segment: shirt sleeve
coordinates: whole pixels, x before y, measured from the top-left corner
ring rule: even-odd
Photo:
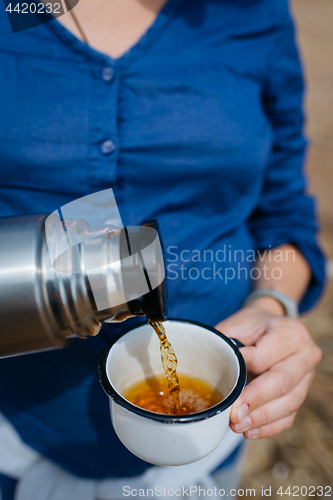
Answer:
[[[325,277],[325,264],[323,255],[316,240],[317,226],[315,212],[315,200],[306,193],[306,179],[303,171],[306,143],[303,134],[303,114],[302,110],[303,82],[302,71],[294,37],[294,29],[286,0],[279,0],[273,4],[278,4],[277,22],[272,31],[272,45],[268,57],[268,68],[262,97],[264,109],[272,130],[272,147],[259,201],[249,220],[250,231],[253,235],[258,249],[263,250],[276,247],[286,243],[294,244],[308,261],[312,271],[311,281],[299,307],[300,312],[306,311],[316,302],[323,288]]]

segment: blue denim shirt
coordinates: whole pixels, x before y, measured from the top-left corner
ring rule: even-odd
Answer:
[[[72,200],[106,188],[113,188],[124,225],[137,225],[145,218],[158,218],[165,242],[169,278],[170,316],[187,318],[213,325],[237,311],[250,291],[257,273],[251,273],[254,252],[290,243],[299,248],[311,266],[312,280],[300,306],[301,312],[311,307],[320,294],[324,278],[324,261],[315,239],[316,226],[313,200],[307,194],[302,173],[305,145],[302,129],[302,75],[286,0],[169,0],[149,30],[125,55],[115,60],[82,43],[56,21],[20,33],[0,35],[0,93],[1,107],[0,130],[0,216],[51,211]],[[0,409],[12,422],[27,443],[76,474],[94,477],[140,474],[148,465],[126,451],[113,432],[109,416],[108,401],[98,383],[97,364],[101,351],[111,337],[129,325],[106,326],[96,338],[75,341],[65,350],[0,360]],[[278,266],[278,258],[269,272]]]

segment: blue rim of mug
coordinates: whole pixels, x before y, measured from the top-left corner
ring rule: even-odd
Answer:
[[[246,379],[246,369],[244,360],[235,342],[214,328],[199,322],[184,319],[174,318],[167,318],[171,322],[178,322],[190,324],[198,326],[212,332],[222,338],[233,350],[239,362],[239,373],[237,383],[229,395],[217,404],[205,410],[198,412],[179,416],[152,412],[143,408],[139,407],[125,399],[111,384],[106,371],[106,365],[109,353],[113,346],[117,343],[120,338],[134,330],[148,324],[148,322],[143,322],[129,328],[117,336],[107,345],[102,354],[98,368],[100,382],[105,393],[116,403],[130,412],[142,417],[156,421],[166,423],[188,423],[203,420],[211,417],[222,412],[232,405],[241,393],[245,385]]]

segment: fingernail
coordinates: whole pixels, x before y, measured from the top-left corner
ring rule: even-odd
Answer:
[[[235,427],[237,432],[244,432],[251,427],[252,423],[252,420],[250,416],[247,416],[240,424],[236,424]]]
[[[254,439],[258,437],[260,433],[260,430],[258,429],[253,429],[249,431],[248,432],[247,438],[248,437],[250,439]]]
[[[237,412],[238,417],[240,424],[248,414],[249,412],[249,405],[245,403],[246,404],[242,404],[238,407]]]

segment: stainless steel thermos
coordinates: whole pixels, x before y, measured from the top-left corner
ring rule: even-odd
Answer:
[[[61,255],[56,263],[52,263],[46,239],[45,223],[49,214],[38,214],[0,218],[0,357],[64,346],[69,338],[96,335],[104,322],[120,322],[137,315],[146,315],[150,320],[161,321],[166,319],[167,296],[162,242],[157,221],[144,222],[137,228],[85,228],[85,234],[90,234],[88,238]],[[96,298],[98,293],[107,296],[107,308],[97,307]],[[95,291],[92,286],[91,271],[89,276],[89,264],[97,259],[99,266],[93,277]],[[138,276],[145,280],[146,293],[140,295]],[[147,234],[144,228],[155,229]],[[77,221],[72,221],[73,228]]]

